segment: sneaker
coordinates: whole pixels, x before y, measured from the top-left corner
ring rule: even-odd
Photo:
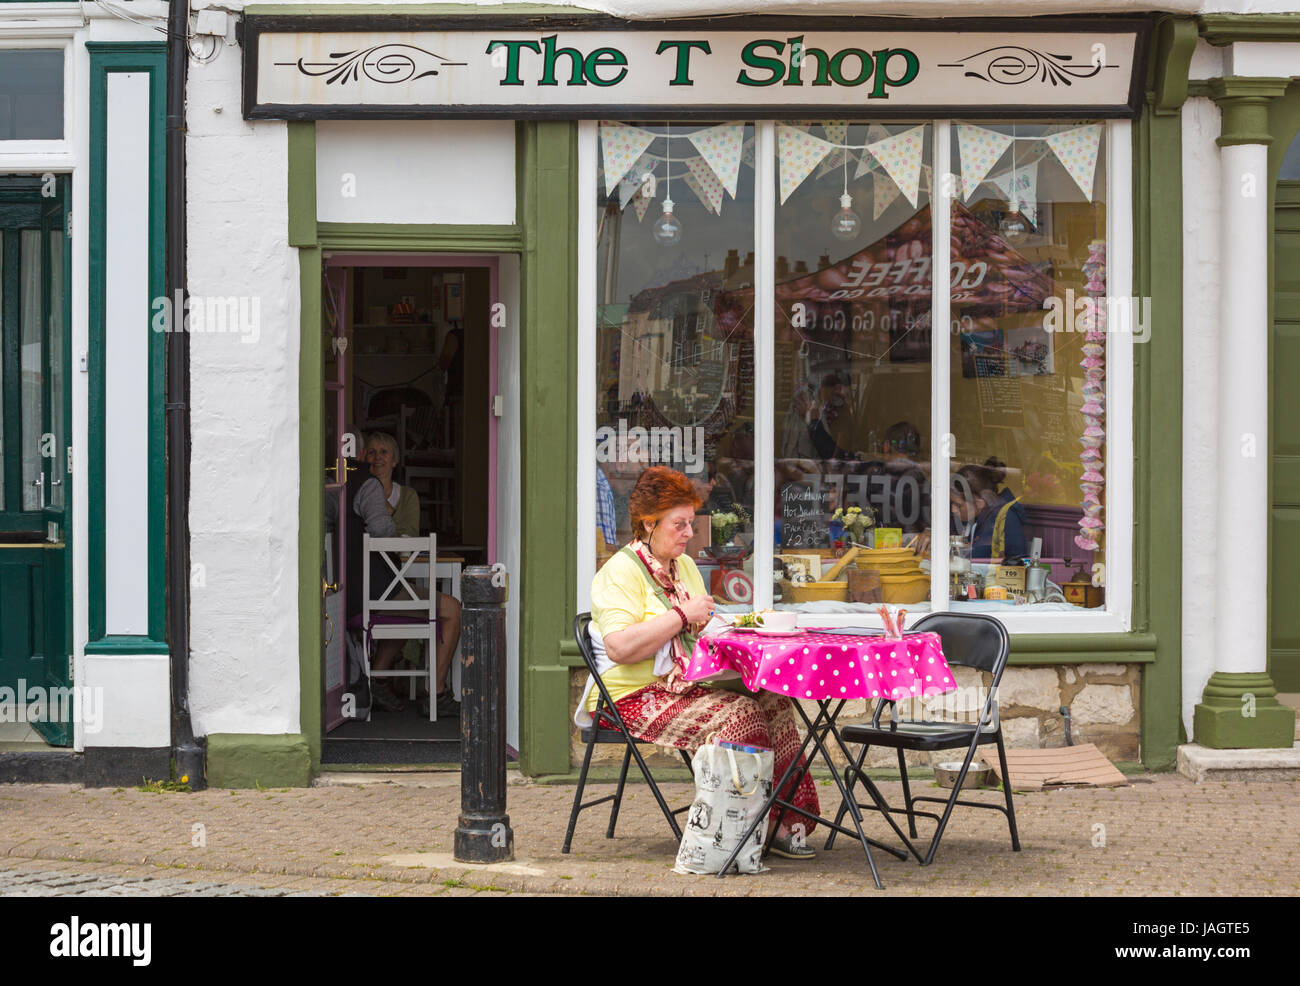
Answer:
[[[374,703],[380,710],[388,712],[400,712],[405,710],[405,702],[391,691],[388,685],[372,679],[372,699]]]
[[[816,854],[815,850],[802,841],[796,847],[794,843],[793,832],[783,837],[779,836],[773,839],[770,849],[771,853],[788,859],[799,860],[806,860],[814,858]]]
[[[460,703],[456,700],[452,691],[449,689],[437,695],[437,713],[440,717],[458,715],[460,711]]]

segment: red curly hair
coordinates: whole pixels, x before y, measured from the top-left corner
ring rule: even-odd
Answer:
[[[703,503],[690,480],[681,472],[665,466],[655,466],[647,469],[640,475],[629,497],[629,510],[633,535],[637,539],[646,540],[643,521],[655,523],[668,511],[680,506],[688,505],[697,510]]]

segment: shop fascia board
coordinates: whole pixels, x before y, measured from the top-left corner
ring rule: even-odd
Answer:
[[[1219,13],[1200,15],[1197,20],[1201,36],[1211,45],[1225,46],[1240,42],[1271,42],[1300,41],[1300,13],[1258,14],[1239,14]]]

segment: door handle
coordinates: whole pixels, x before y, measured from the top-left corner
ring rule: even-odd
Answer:
[[[44,477],[42,474],[30,483],[39,490],[40,500],[39,508],[43,510],[46,506],[45,487]]]
[[[331,591],[338,591],[339,585],[337,582],[332,584],[327,582],[322,577],[322,600],[326,597],[327,593]]]

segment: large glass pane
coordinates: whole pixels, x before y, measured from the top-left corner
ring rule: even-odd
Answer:
[[[64,234],[60,229],[49,232],[49,312],[48,367],[49,381],[48,392],[51,442],[48,451],[51,456],[49,474],[51,485],[48,495],[49,505],[59,510],[64,507],[66,494],[66,456],[67,436],[65,431],[64,408],[66,382],[64,376]]]
[[[752,546],[754,478],[754,190],[752,125],[734,124],[602,124],[598,187],[585,193],[597,195],[597,518],[597,566],[632,537],[627,498],[641,471],[653,464],[671,465],[692,477],[705,504],[697,517],[696,537],[689,549],[714,593],[748,604],[752,595],[752,557],[741,560]],[[734,194],[724,187],[738,165]]]
[[[776,552],[783,569],[779,606],[815,613],[873,611],[882,601],[927,610],[930,592],[924,533],[930,524],[931,276],[931,127],[921,124],[826,123],[777,124],[778,198],[775,227],[775,491]],[[856,555],[838,574],[831,570],[846,550]]]
[[[951,370],[952,510],[954,608],[999,610],[1029,600],[1034,610],[1102,605],[1104,594],[1105,494],[1106,234],[1105,145],[1103,125],[954,124],[951,170],[962,178],[960,194],[952,200]],[[1102,311],[1094,317],[1092,298],[1100,298]],[[1024,563],[1037,552],[1037,565]]]
[[[63,52],[59,50],[0,50],[0,140],[62,139],[63,133]]]
[[[42,239],[40,230],[22,230],[20,242],[20,328],[21,416],[22,510],[39,510],[44,506],[42,491],[44,480],[42,467],[43,401],[43,366]]]

